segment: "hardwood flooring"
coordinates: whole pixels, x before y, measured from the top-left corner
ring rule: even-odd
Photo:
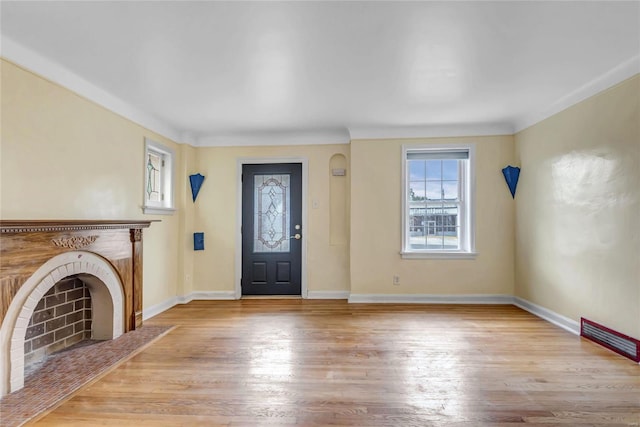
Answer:
[[[37,423],[41,426],[59,425],[176,426],[208,425],[235,426],[281,425],[412,426],[508,426],[517,424],[579,426],[640,426],[640,366],[589,341],[583,340],[513,306],[485,306],[349,304],[344,301],[308,300],[242,300],[238,301],[199,301],[177,306],[144,323],[150,325],[178,325],[176,329],[98,381],[86,387]]]

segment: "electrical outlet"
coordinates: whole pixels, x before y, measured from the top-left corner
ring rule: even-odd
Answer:
[[[400,285],[400,279],[398,275],[394,275],[393,278],[393,285],[397,286]]]

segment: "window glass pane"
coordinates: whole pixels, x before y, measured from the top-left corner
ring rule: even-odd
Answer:
[[[442,170],[443,172],[442,179],[447,180],[458,180],[458,170],[459,160],[442,160]]]
[[[427,160],[426,163],[426,176],[427,180],[442,180],[442,160]]]
[[[423,224],[423,215],[416,215],[411,218],[411,223],[409,231],[410,247],[413,249],[426,249],[425,230],[425,226],[421,224]]]
[[[255,175],[254,180],[254,252],[289,252],[290,208],[290,175]]]
[[[409,166],[409,181],[419,181],[425,179],[425,166],[426,162],[423,160],[408,160]]]
[[[444,194],[444,199],[449,200],[457,200],[459,196],[458,187],[458,181],[443,181],[442,186]]]
[[[442,200],[442,185],[441,181],[430,181],[426,183],[426,195],[428,200]]]
[[[433,217],[429,217],[431,218],[426,221],[425,222],[426,227],[425,225],[426,234],[431,236],[436,235],[437,220],[436,222]]]
[[[423,181],[418,182],[413,180],[410,184],[409,192],[408,196],[410,201],[418,201],[425,200],[425,193],[426,195],[425,186],[425,182]]]
[[[427,238],[427,249],[436,250],[443,250],[443,236],[441,227],[436,227],[433,234],[429,235]]]
[[[459,227],[443,227],[444,240],[443,238],[444,244],[443,249],[448,250],[455,250],[459,248]]]

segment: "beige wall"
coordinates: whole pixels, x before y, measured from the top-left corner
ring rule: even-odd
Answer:
[[[349,291],[349,262],[348,239],[342,239],[342,244],[330,244],[330,160],[334,154],[343,154],[349,164],[349,145],[303,145],[275,147],[220,147],[198,148],[196,165],[199,172],[206,177],[196,204],[194,231],[205,232],[205,251],[194,252],[194,291],[233,291],[235,287],[235,271],[237,247],[237,227],[240,214],[237,210],[237,198],[240,193],[237,176],[238,158],[288,158],[295,157],[306,158],[308,162],[308,197],[307,204],[308,220],[303,229],[307,247],[307,282],[309,291]],[[347,165],[347,179],[351,172]],[[313,208],[313,201],[317,201],[317,208]]]
[[[514,294],[578,321],[582,315],[636,337],[640,335],[640,157],[639,76],[627,81],[515,135],[491,137],[400,140],[353,140],[351,145],[197,148],[179,145],[11,63],[1,61],[0,217],[4,219],[88,218],[97,219],[161,219],[144,232],[144,308],[196,291],[234,291],[237,234],[238,158],[302,157],[308,159],[309,181],[305,235],[308,252],[307,277],[309,291],[350,291],[357,294]],[[479,256],[474,260],[402,260],[399,255],[401,240],[401,144],[406,143],[445,143],[450,142],[476,142],[476,246]],[[141,213],[144,145],[145,136],[168,145],[176,151],[176,215],[150,216]],[[515,203],[511,198],[500,170],[513,162],[523,167]],[[191,200],[187,175],[199,172],[207,177],[195,205]],[[205,231],[205,252],[192,251],[192,232]],[[345,163],[347,171],[345,181],[331,176],[329,167]],[[401,286],[392,286],[392,276],[400,275]]]
[[[522,172],[517,194],[517,221],[516,295],[577,321],[585,317],[632,336],[640,336],[640,78],[637,76],[578,104],[517,134],[515,139]]]
[[[180,146],[129,121],[61,87],[3,60],[1,64],[1,128],[0,215],[1,219],[162,219],[144,231],[144,306],[149,307],[176,295],[178,279],[179,249],[178,245],[180,214],[169,216],[142,215],[144,138],[149,137],[175,149],[178,163],[182,162]],[[178,201],[184,197],[183,186],[178,185],[177,192]]]
[[[501,169],[514,161],[513,136],[488,137],[393,140],[354,140],[351,144],[351,269],[351,293],[359,294],[512,294],[514,286],[514,203],[502,176]],[[404,260],[400,258],[401,241],[402,145],[413,143],[476,143],[476,248],[479,256],[474,260]],[[395,274],[400,276],[400,286],[393,286],[392,279]]]

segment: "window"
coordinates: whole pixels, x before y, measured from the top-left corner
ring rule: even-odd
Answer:
[[[173,164],[174,152],[169,148],[161,144],[145,138],[145,146],[144,169],[145,178],[144,183],[144,195],[143,212],[146,214],[171,214],[175,211],[173,201]]]
[[[401,254],[403,258],[475,258],[473,197],[474,181],[474,145],[428,145],[426,146],[403,146],[403,237]]]

